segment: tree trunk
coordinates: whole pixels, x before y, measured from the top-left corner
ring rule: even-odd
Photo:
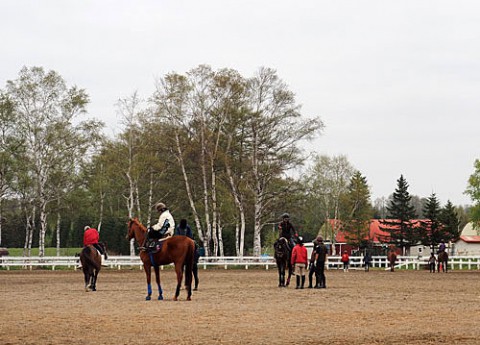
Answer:
[[[58,210],[57,215],[56,234],[56,255],[59,256],[60,256],[61,241],[61,214]],[[60,199],[58,199],[58,207],[60,207]]]
[[[47,216],[46,207],[47,203],[46,200],[41,200],[40,203],[40,212],[39,219],[40,223],[39,236],[39,257],[43,257],[45,254],[45,238],[47,227]]]
[[[178,134],[178,132],[175,132],[175,140],[177,152],[177,159],[180,165],[181,171],[182,169],[182,174],[184,179],[185,187],[191,210],[193,214],[199,239],[203,244],[205,248],[206,245],[206,241],[196,207],[193,198],[188,177],[186,172],[185,165],[183,158],[183,153],[181,148],[180,141]],[[206,252],[207,256],[209,254]]]

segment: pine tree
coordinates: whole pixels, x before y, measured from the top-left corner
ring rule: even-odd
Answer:
[[[440,212],[440,220],[444,227],[443,231],[444,241],[448,241],[452,240],[453,241],[457,240],[460,236],[460,221],[454,206],[449,200],[444,208]]]
[[[348,244],[361,247],[368,242],[370,220],[373,213],[370,201],[370,193],[366,178],[358,170],[351,178],[347,193],[344,196],[343,206],[345,210],[345,215],[342,220],[342,227]]]
[[[408,191],[409,186],[402,174],[397,181],[397,186],[392,199],[387,207],[387,219],[381,220],[380,222],[381,226],[379,227],[390,235],[383,240],[400,248],[407,248],[417,243],[419,237],[414,228],[414,224],[412,220],[417,217],[414,207],[411,204],[411,197]]]
[[[430,246],[433,251],[437,244],[444,240],[444,227],[440,220],[440,215],[441,211],[440,204],[434,192],[428,199],[423,209],[423,213],[426,219],[421,221],[420,222],[419,234],[420,234],[422,244]]]

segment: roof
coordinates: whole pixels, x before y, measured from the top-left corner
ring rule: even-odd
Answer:
[[[470,222],[466,224],[461,233],[462,236],[476,236],[480,235],[480,229],[478,229],[478,232],[473,226],[473,222]]]
[[[480,236],[478,235],[463,235],[461,236],[460,237],[458,241],[457,239],[457,243],[460,239],[461,240],[467,243],[480,243]]]
[[[381,242],[386,242],[391,235],[387,232],[381,230],[380,225],[381,227],[380,221],[392,221],[388,219],[371,219],[370,221],[369,234],[363,239],[378,243]],[[338,243],[346,243],[347,241],[345,237],[345,233],[339,230],[334,240]],[[413,226],[415,227],[420,226],[420,221],[426,221],[424,220],[412,220]],[[330,219],[329,222],[333,228],[335,224],[335,219]],[[388,225],[382,225],[383,228],[388,228]],[[337,222],[341,222],[338,219]]]

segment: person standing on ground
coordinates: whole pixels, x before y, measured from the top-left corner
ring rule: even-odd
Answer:
[[[320,235],[317,239],[318,244],[316,248],[315,263],[316,266],[317,284],[314,288],[326,288],[326,278],[324,272],[326,262],[327,258],[327,248],[323,242],[323,239]]]
[[[349,266],[349,256],[346,250],[345,249],[342,255],[341,260],[343,264],[343,270],[344,272],[348,272]]]
[[[308,258],[307,249],[303,246],[303,237],[297,237],[297,243],[292,251],[291,259],[291,263],[294,268],[294,270],[296,277],[296,289],[303,289],[305,281],[305,272],[308,262]]]
[[[193,239],[193,235],[192,231],[190,227],[187,223],[187,220],[185,219],[181,219],[179,224],[177,228],[176,227],[175,235],[181,235],[186,236],[192,239]]]
[[[309,283],[308,288],[313,288],[313,276],[315,272],[315,262],[316,248],[318,244],[318,243],[316,239],[313,242],[313,249],[310,257],[309,268],[308,279],[309,277]],[[318,285],[318,277],[316,277],[316,285]]]
[[[435,268],[437,259],[436,258],[433,252],[432,252],[430,257],[428,261],[428,262],[430,273],[435,273]]]
[[[372,258],[369,252],[367,251],[365,254],[364,259],[363,257],[365,267],[365,271],[368,272],[369,270],[369,268],[371,264]]]
[[[192,270],[193,275],[194,279],[194,289],[192,290],[198,290],[199,279],[198,276],[198,270],[199,252],[198,247],[199,247],[196,241],[194,240],[193,233],[190,227],[187,223],[187,219],[181,219],[180,222],[175,231],[175,236],[180,235],[188,237],[195,241],[195,245],[194,260]]]

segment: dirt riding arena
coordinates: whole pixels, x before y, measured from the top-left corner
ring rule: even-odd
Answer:
[[[84,292],[81,271],[0,271],[0,304],[1,308],[0,343],[5,345],[30,344],[99,344],[345,344],[480,344],[480,271],[453,271],[446,274],[431,274],[425,271],[399,271],[394,273],[377,270],[366,273],[362,271],[327,271],[327,289],[313,289],[277,288],[277,273],[273,270],[201,270],[199,290],[194,292],[192,302],[185,301],[186,294],[182,289],[179,302],[172,301],[175,283],[173,271],[163,270],[162,275],[165,301],[145,301],[146,287],[144,273],[138,269],[117,271],[105,269],[99,274],[97,292]]]

